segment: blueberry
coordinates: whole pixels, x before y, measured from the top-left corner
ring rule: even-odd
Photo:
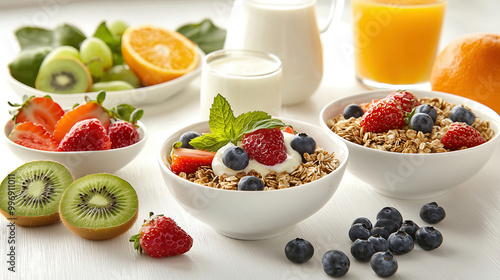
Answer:
[[[371,256],[375,253],[375,249],[372,243],[366,239],[358,239],[353,243],[352,242],[350,250],[353,257],[360,261],[366,261],[370,260]]]
[[[382,227],[373,227],[371,231],[371,235],[373,236],[378,235],[386,239],[388,238],[390,234],[387,230],[386,228]]]
[[[419,228],[419,227],[416,223],[411,220],[405,220],[399,230],[405,232],[412,237],[412,238],[415,242],[415,233]]]
[[[370,264],[373,270],[378,276],[383,277],[387,277],[391,276],[396,273],[396,272],[398,268],[398,264],[396,258],[389,252],[376,252],[372,257],[370,261]]]
[[[188,143],[195,138],[201,136],[198,132],[192,131],[188,131],[181,135],[179,139],[182,143],[181,148],[185,148],[194,149],[194,147]]]
[[[357,223],[359,223],[363,224],[366,228],[370,230],[372,229],[372,225],[371,221],[367,218],[363,217],[359,217],[355,219],[352,224],[353,225]]]
[[[393,220],[389,219],[378,219],[375,224],[374,227],[381,227],[385,228],[388,232],[390,234],[397,231],[398,230],[400,226]]]
[[[330,250],[325,253],[322,258],[322,262],[325,273],[331,276],[336,277],[340,277],[344,275],[348,272],[350,265],[350,261],[347,255],[341,251],[337,250]]]
[[[437,116],[437,112],[435,108],[431,105],[427,104],[422,104],[424,105],[420,105],[415,108],[415,114],[420,113],[424,113],[428,115],[432,118],[434,124],[436,122]]]
[[[387,251],[388,249],[388,243],[386,239],[379,235],[373,235],[368,238],[368,242],[369,240],[373,245],[376,252]]]
[[[264,184],[263,180],[257,177],[253,176],[246,176],[242,178],[241,178],[237,185],[238,189],[238,190],[247,191],[260,191],[264,189]]]
[[[301,238],[297,238],[290,241],[286,244],[285,249],[285,254],[287,258],[291,261],[295,263],[303,263],[311,259],[314,253],[314,248],[310,242]]]
[[[238,146],[231,146],[224,151],[222,157],[223,164],[229,168],[233,170],[243,170],[248,165],[249,161],[249,156],[246,151],[242,148]]]
[[[422,249],[427,250],[432,250],[437,248],[441,245],[443,241],[443,237],[439,230],[429,226],[425,226],[423,227],[418,229],[415,234],[417,243]]]
[[[462,105],[455,105],[450,112],[449,118],[454,122],[463,122],[469,124],[467,125],[472,125],[475,121],[476,117],[474,113]]]
[[[352,117],[357,118],[361,117],[364,113],[363,109],[359,105],[355,104],[351,104],[347,106],[346,106],[343,112],[343,116],[346,120]]]
[[[385,207],[379,211],[376,217],[377,220],[382,219],[387,219],[392,220],[397,223],[397,228],[399,228],[401,226],[403,219],[401,214],[396,208],[392,207]]]
[[[445,218],[446,214],[443,208],[439,206],[436,202],[432,202],[424,205],[422,207],[420,211],[420,217],[426,222],[432,224],[438,223],[439,222]]]
[[[357,239],[366,239],[371,236],[370,231],[370,230],[366,228],[364,224],[358,223],[356,223],[351,226],[348,233],[350,240],[354,242]]]
[[[416,131],[420,131],[425,134],[426,133],[431,133],[434,125],[434,123],[432,119],[428,114],[422,113],[418,113],[413,115],[410,122],[411,127]]]
[[[303,162],[305,162],[305,160],[303,154],[306,153],[310,154],[314,153],[314,152],[316,148],[316,143],[314,139],[306,134],[307,133],[299,133],[295,135],[294,136],[290,143],[291,147],[301,155]]]
[[[397,231],[397,232],[391,234],[388,239],[388,248],[391,253],[395,255],[401,255],[409,252],[413,250],[414,246],[414,242],[410,235],[409,235],[405,232],[401,231]]]

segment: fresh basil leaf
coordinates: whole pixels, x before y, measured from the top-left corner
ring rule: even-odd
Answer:
[[[227,144],[231,140],[223,138],[219,135],[215,134],[206,134],[199,137],[194,138],[188,143],[190,144],[197,149],[198,149],[215,152]]]
[[[121,50],[121,36],[116,36],[111,32],[107,26],[105,21],[104,21],[99,24],[93,36],[98,38],[105,42],[108,45],[112,52],[113,56],[113,64],[115,65],[119,65],[123,64],[123,58]]]
[[[21,50],[33,49],[34,48],[50,46],[52,45],[53,35],[53,31],[46,29],[34,27],[24,27],[15,31],[15,35],[20,46]]]
[[[177,31],[185,36],[195,43],[201,49],[206,53],[209,53],[216,50],[222,49],[223,47],[226,35],[226,31],[215,26],[211,20],[206,19],[196,24],[189,24],[179,27]]]
[[[81,42],[87,38],[82,31],[76,27],[72,25],[68,24],[63,24],[56,27],[53,32],[52,45],[53,47],[64,46],[71,46],[79,49]]]

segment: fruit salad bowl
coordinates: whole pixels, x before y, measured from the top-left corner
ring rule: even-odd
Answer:
[[[206,132],[210,131],[207,121],[195,123],[173,133],[165,140],[158,154],[158,161],[166,186],[179,205],[195,218],[212,227],[219,233],[232,238],[247,240],[258,240],[277,236],[289,230],[296,224],[309,217],[318,211],[331,199],[338,187],[343,176],[349,156],[349,152],[346,145],[340,140],[319,127],[303,122],[280,118],[285,124],[291,125],[297,132],[304,132],[315,139],[317,146],[335,155],[339,162],[338,167],[331,173],[315,181],[297,186],[275,190],[253,191],[229,190],[209,187],[189,181],[175,174],[168,166],[169,164],[167,158],[172,149],[172,145],[177,142],[181,135],[189,131]]]
[[[351,156],[347,170],[358,178],[366,183],[376,191],[386,196],[404,199],[424,199],[438,196],[468,180],[481,170],[483,166],[487,163],[499,145],[500,139],[500,116],[491,109],[477,102],[455,95],[434,91],[414,90],[410,91],[418,98],[429,97],[436,97],[458,105],[462,104],[470,108],[480,120],[487,120],[494,133],[493,137],[487,142],[471,148],[437,153],[405,153],[385,151],[367,147],[349,141],[333,132],[329,127],[329,120],[342,114],[346,105],[367,103],[387,96],[393,91],[387,90],[377,90],[365,92],[334,100],[324,107],[319,116],[321,127],[329,130],[330,134],[344,142],[348,146]]]
[[[155,85],[123,90],[107,91],[107,96],[104,105],[110,107],[125,103],[130,104],[135,106],[162,102],[175,95],[188,86],[192,81],[198,77],[201,71],[201,62],[195,69],[188,73],[170,81]],[[98,92],[73,93],[69,94],[61,93],[53,93],[45,92],[24,84],[18,81],[9,74],[7,77],[7,82],[20,97],[25,96],[34,96],[41,97],[48,94],[64,108],[71,108],[76,103],[80,103],[87,96],[94,100],[97,96]],[[198,53],[200,57],[200,61],[204,54],[201,49],[197,48]]]
[[[140,139],[137,143],[121,148],[96,151],[47,151],[29,148],[18,144],[10,140],[8,137],[13,125],[10,120],[4,127],[4,139],[9,150],[21,160],[25,162],[40,160],[50,160],[61,163],[68,168],[75,179],[82,177],[89,174],[100,173],[114,173],[128,164],[139,154],[146,144],[147,134],[147,130],[143,123],[139,121],[135,124],[139,126],[137,130]]]

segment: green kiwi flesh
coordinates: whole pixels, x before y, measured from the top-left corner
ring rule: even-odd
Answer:
[[[92,78],[88,69],[82,62],[75,58],[71,57],[57,57],[46,62],[44,61],[37,76],[35,84],[36,88],[42,91],[53,93],[83,93],[88,91],[92,83]]]
[[[95,240],[101,240],[113,238],[127,231],[137,219],[138,209],[138,198],[135,190],[127,181],[114,175],[104,174],[93,174],[85,176],[75,181],[68,187],[63,195],[60,205],[60,213],[62,222],[72,231],[78,235],[85,238]]]
[[[73,178],[69,170],[63,165],[59,163],[51,161],[32,161],[22,165],[7,175],[0,185],[0,212],[9,220],[20,226],[40,226],[54,223],[60,220],[58,212],[60,200],[67,187],[73,182]]]

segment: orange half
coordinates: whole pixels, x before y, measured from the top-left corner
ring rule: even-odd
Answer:
[[[193,70],[198,66],[199,60],[199,56],[196,50],[196,45],[190,40],[178,32],[151,25],[139,25],[141,26],[129,27],[123,34],[121,47],[124,60],[129,67],[137,74],[144,86],[148,86],[166,82],[179,77]]]

